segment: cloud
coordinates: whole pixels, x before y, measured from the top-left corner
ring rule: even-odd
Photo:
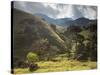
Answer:
[[[44,14],[50,17],[55,19],[62,18],[71,18],[76,19],[81,17],[85,17],[91,19],[96,19],[97,17],[97,7],[95,6],[91,6],[77,5],[62,4],[44,3],[32,2],[18,1],[14,1],[14,8],[16,8],[22,10],[26,12],[28,12],[32,14],[34,14],[39,13]]]

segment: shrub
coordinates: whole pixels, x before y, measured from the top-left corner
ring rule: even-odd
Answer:
[[[38,69],[38,65],[33,63],[30,63],[29,67],[29,71],[34,71]]]
[[[27,54],[27,59],[29,63],[29,71],[33,71],[37,69],[38,67],[38,65],[34,63],[38,60],[38,57],[36,53],[30,52]]]
[[[28,62],[32,63],[37,61],[38,57],[36,53],[30,52],[27,54],[27,58]]]

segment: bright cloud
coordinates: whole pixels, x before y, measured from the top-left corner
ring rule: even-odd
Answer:
[[[71,18],[76,19],[81,17],[85,17],[91,19],[97,19],[97,7],[95,6],[90,6],[78,5],[74,5],[62,4],[58,4],[44,3],[30,2],[15,1],[14,4],[14,8],[16,8],[22,10],[26,12],[28,12],[32,14],[35,14],[39,13],[44,14],[50,17],[55,19],[62,18]]]

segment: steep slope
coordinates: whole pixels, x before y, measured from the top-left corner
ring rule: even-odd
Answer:
[[[64,42],[58,34],[54,31],[50,25],[39,17],[35,16],[19,10],[17,9],[13,9],[13,25],[14,29],[13,27],[14,31],[13,29],[14,33],[14,55],[16,56],[25,57],[25,55],[27,52],[26,53],[23,51],[29,50],[32,45],[34,42],[36,40],[44,38],[48,39],[49,43],[52,45],[56,46],[61,49],[63,50],[67,48],[66,47]]]

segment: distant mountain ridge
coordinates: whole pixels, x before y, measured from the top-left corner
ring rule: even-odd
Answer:
[[[51,24],[63,26],[65,26],[70,25],[68,24],[74,20],[71,18],[66,18],[54,19],[47,16],[43,14],[33,14],[40,17],[44,20]]]
[[[82,17],[80,18],[79,18],[73,21],[72,24],[73,25],[82,26],[86,26],[90,24],[91,23],[93,23],[97,21],[98,20],[92,20]]]
[[[43,14],[33,14],[40,17],[44,20],[51,24],[62,26],[67,27],[71,25],[85,26],[92,22],[95,22],[97,20],[91,20],[87,18],[82,17],[74,20],[71,18],[66,18],[54,19],[47,16]]]

